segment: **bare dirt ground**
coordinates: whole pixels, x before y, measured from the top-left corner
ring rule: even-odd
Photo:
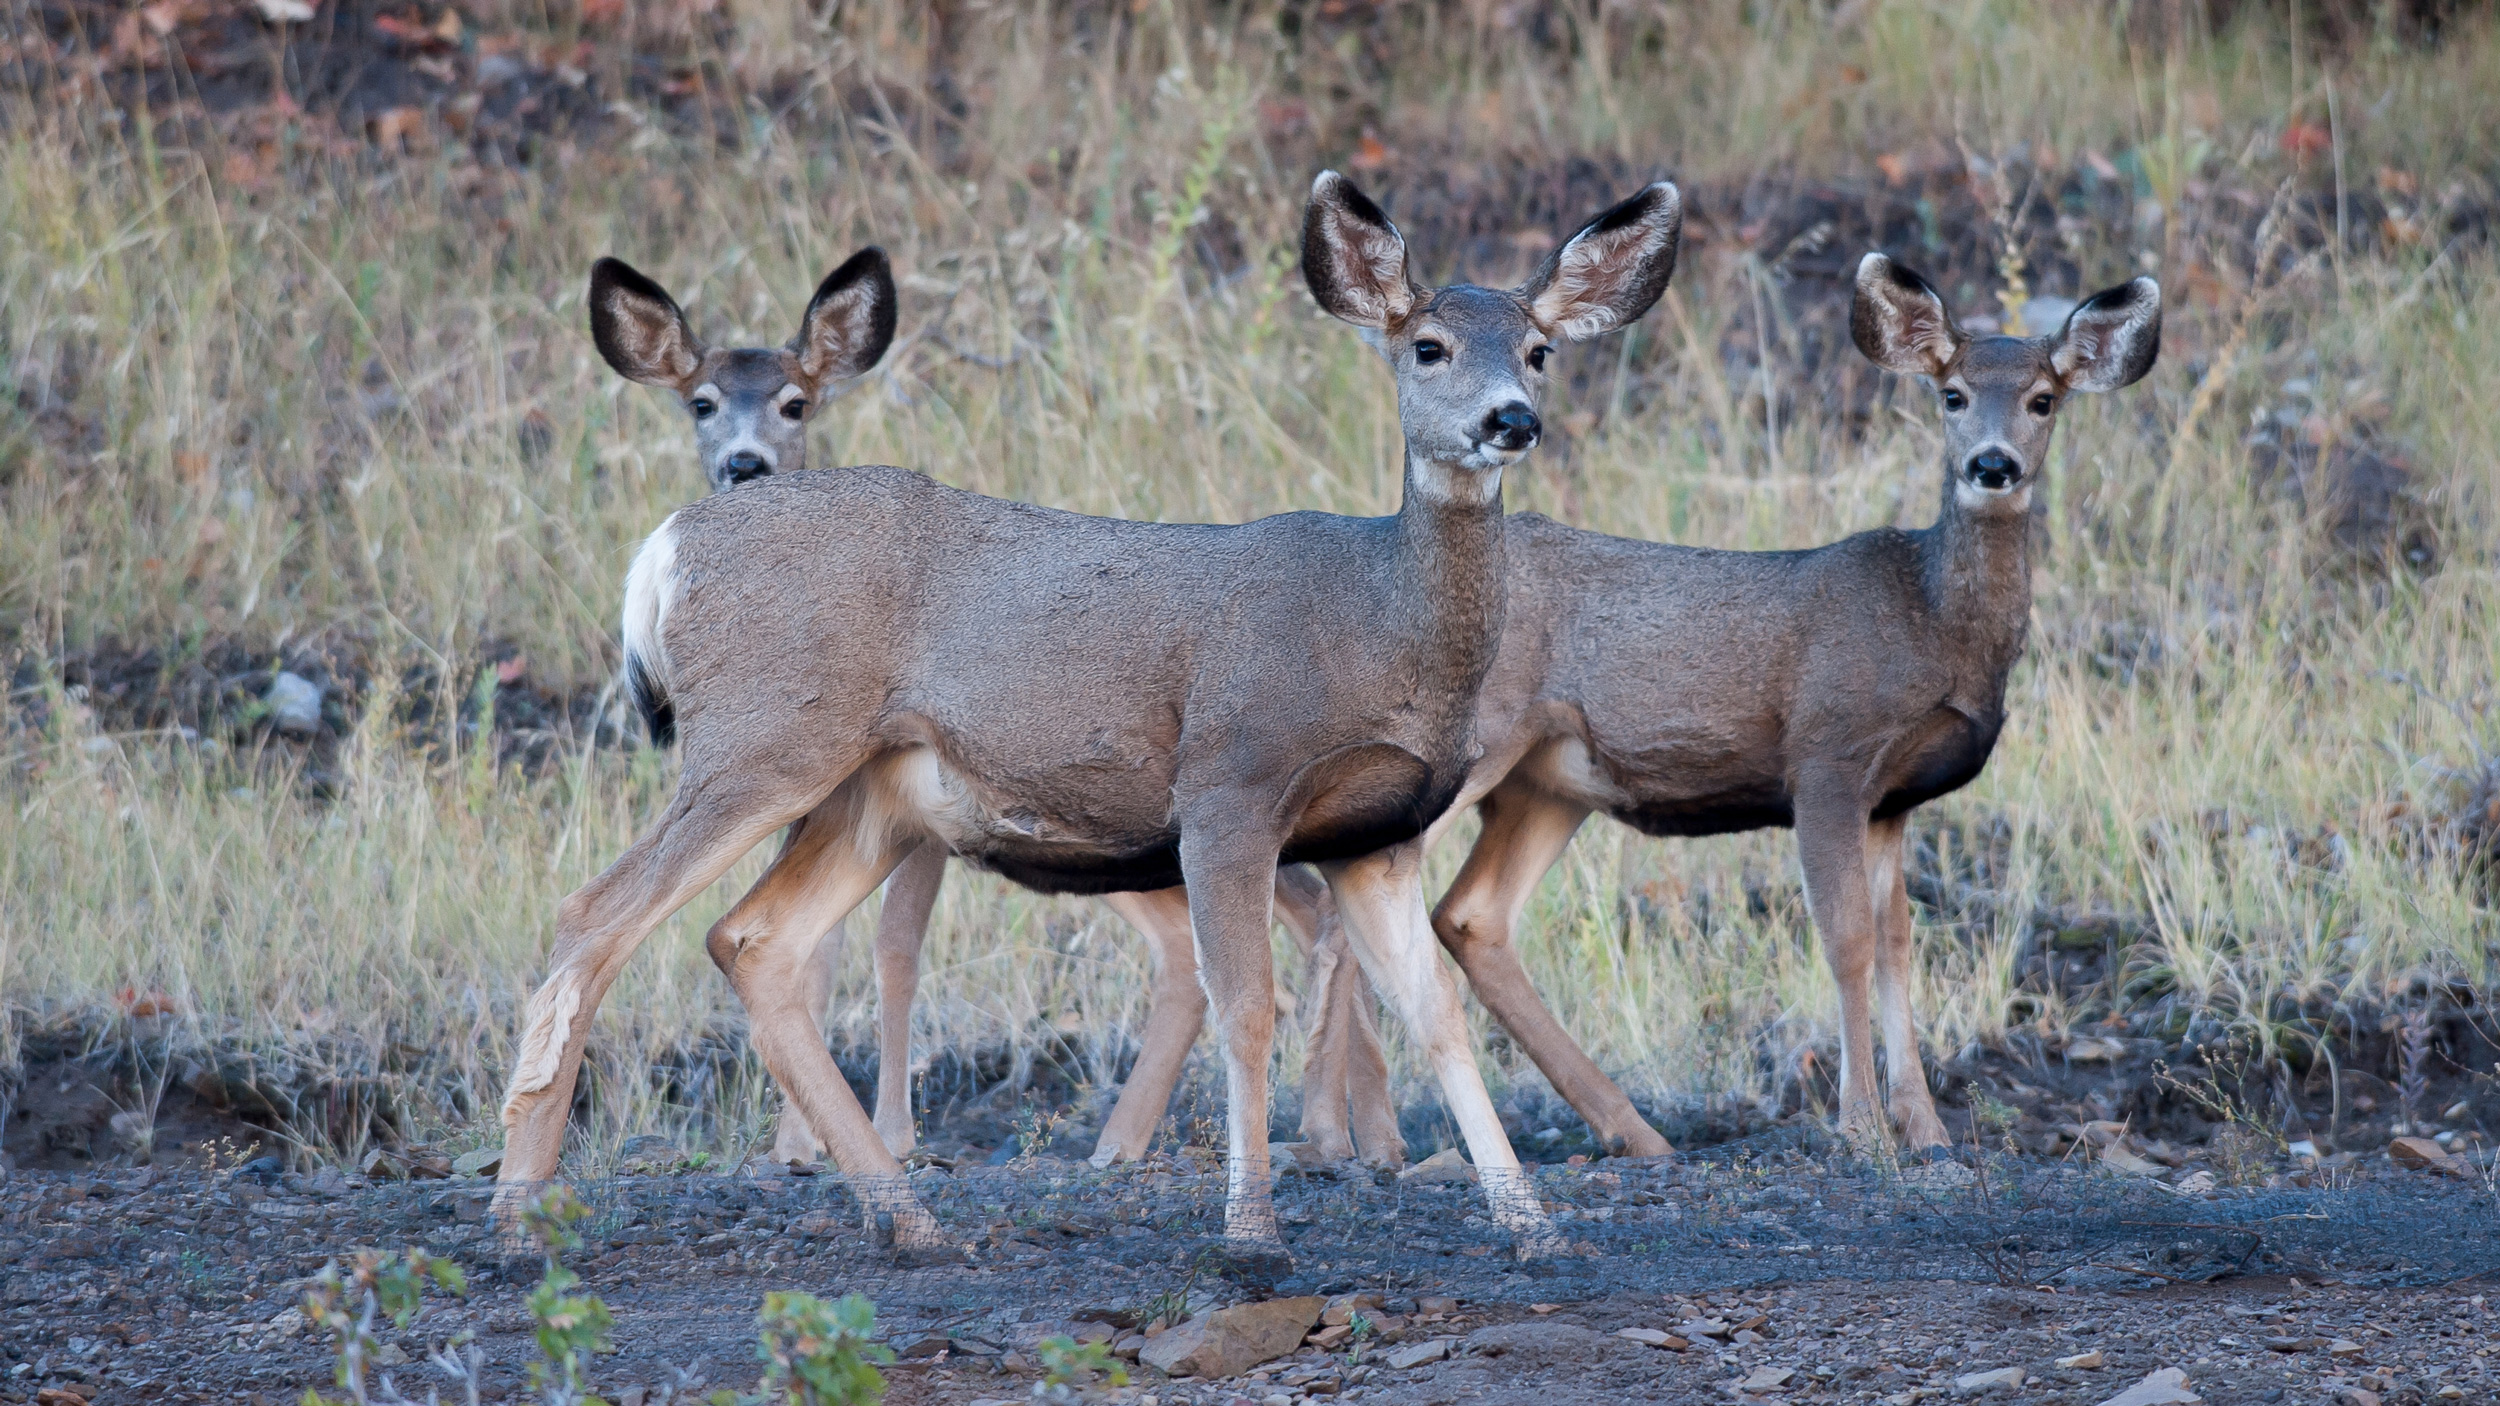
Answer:
[[[874,1247],[838,1177],[676,1168],[581,1186],[593,1213],[572,1264],[615,1313],[617,1352],[598,1361],[594,1379],[609,1401],[652,1401],[689,1375],[739,1390],[755,1381],[754,1312],[769,1289],[868,1294],[897,1353],[889,1399],[901,1403],[1030,1399],[1043,1336],[1107,1337],[1128,1357],[1159,1307],[1209,1308],[1284,1295],[1378,1294],[1371,1340],[1315,1346],[1222,1381],[1171,1378],[1131,1362],[1137,1381],[1105,1398],[1166,1403],[1340,1399],[1435,1405],[1466,1400],[1888,1402],[1959,1396],[2094,1406],[2168,1367],[2211,1403],[2500,1401],[2500,1327],[2488,1278],[2500,1265],[2500,1225],[2486,1180],[2366,1163],[2299,1185],[2234,1190],[1997,1155],[1885,1171],[1793,1135],[1653,1165],[1615,1161],[1539,1168],[1539,1186],[1575,1250],[1524,1266],[1479,1214],[1473,1186],[1363,1171],[1286,1175],[1278,1196],[1295,1264],[1281,1280],[1227,1278],[1216,1256],[1223,1176],[1212,1155],[1187,1152],[1105,1172],[1043,1156],[998,1167],[920,1167],[914,1180],[966,1262],[906,1267]],[[542,1266],[502,1254],[485,1214],[489,1183],[459,1178],[390,1182],[255,1163],[219,1172],[20,1173],[0,1188],[0,1400],[291,1402],[329,1380],[330,1351],[294,1312],[306,1278],[349,1249],[423,1246],[461,1261],[472,1277],[466,1299],[443,1299],[406,1332],[382,1334],[396,1381],[422,1396],[428,1350],[467,1332],[483,1353],[483,1400],[519,1399],[535,1349],[523,1300]],[[1659,1329],[1685,1344],[1660,1348],[1618,1334]]]

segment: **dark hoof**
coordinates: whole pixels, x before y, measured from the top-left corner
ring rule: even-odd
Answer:
[[[1293,1271],[1294,1260],[1281,1244],[1227,1241],[1215,1247],[1207,1257],[1206,1267],[1219,1276],[1244,1288],[1262,1294],[1273,1293],[1278,1283]]]

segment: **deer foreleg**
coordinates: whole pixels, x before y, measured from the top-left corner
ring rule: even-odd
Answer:
[[[1853,792],[1818,797],[1800,786],[1794,811],[1809,910],[1823,943],[1839,991],[1842,1056],[1840,1132],[1845,1139],[1867,1150],[1878,1150],[1888,1141],[1874,1071],[1871,980],[1878,944],[1877,925],[1867,884],[1869,836],[1866,808]]]
[[[1879,933],[1874,977],[1881,1022],[1891,1115],[1906,1147],[1920,1149],[1945,1146],[1950,1143],[1928,1087],[1919,1046],[1912,993],[1915,964],[1914,927],[1906,889],[1907,813],[1870,824],[1867,846],[1867,883]]]

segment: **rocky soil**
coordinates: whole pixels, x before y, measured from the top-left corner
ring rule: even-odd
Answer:
[[[2491,1303],[2500,1239],[2490,1183],[2472,1166],[2407,1167],[2385,1159],[2301,1173],[2332,1188],[2235,1191],[2187,1181],[1974,1159],[1892,1171],[1760,1149],[1664,1166],[1619,1162],[1541,1168],[1539,1186],[1576,1250],[1525,1266],[1480,1215],[1464,1170],[1286,1175],[1278,1197],[1295,1263],[1281,1279],[1227,1272],[1215,1253],[1223,1179],[1212,1157],[1177,1156],[1103,1172],[1042,1157],[994,1168],[922,1166],[914,1183],[964,1250],[964,1262],[907,1267],[875,1248],[837,1177],[670,1168],[581,1187],[594,1212],[572,1264],[615,1313],[617,1350],[594,1367],[607,1400],[653,1406],[690,1379],[743,1390],[755,1380],[754,1313],[766,1290],[869,1294],[899,1362],[887,1372],[895,1403],[1031,1400],[1047,1335],[1108,1339],[1136,1380],[1101,1397],[1143,1403],[1762,1401],[1912,1405],[1929,1397],[2098,1406],[2173,1368],[2194,1397],[2155,1384],[2129,1401],[2416,1403],[2500,1400],[2500,1322]],[[465,1334],[479,1351],[481,1400],[520,1400],[536,1350],[524,1298],[542,1266],[502,1252],[485,1216],[488,1184],[422,1160],[295,1174],[264,1161],[211,1172],[18,1173],[0,1187],[0,1402],[292,1402],[329,1379],[330,1351],[297,1308],[307,1277],[354,1248],[424,1246],[466,1266],[470,1290],[382,1339],[385,1369],[422,1400],[429,1352]]]

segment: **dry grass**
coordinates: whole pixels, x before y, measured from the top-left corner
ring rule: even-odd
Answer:
[[[1396,431],[1388,379],[1301,294],[1289,256],[1308,168],[1384,145],[1371,185],[1396,193],[1405,163],[1616,160],[1724,189],[1801,171],[1873,184],[1877,157],[1955,146],[2057,164],[2118,157],[2169,219],[2081,229],[2066,253],[2096,286],[2157,264],[2172,298],[2164,363],[2143,388],[2069,413],[2054,466],[2032,649],[1992,768],[1919,822],[1945,854],[1985,836],[1985,868],[1926,929],[1922,1006],[1941,1052],[2001,1031],[2034,911],[2148,914],[2147,984],[2275,1038],[2279,995],[2370,999],[2426,972],[2489,984],[2500,931],[2440,830],[2500,660],[2491,443],[2500,442],[2500,298],[2483,238],[2446,239],[2431,211],[2490,201],[2500,29],[2462,21],[2432,50],[2391,37],[2329,50],[2263,26],[2165,31],[2049,0],[1928,0],[1924,4],[1625,7],[1520,43],[1487,6],[1431,8],[1374,29],[1282,37],[1273,13],[1169,3],[1074,19],[967,6],[938,61],[907,7],[862,6],[821,27],[767,5],[685,48],[737,150],[643,108],[617,141],[549,142],[518,172],[451,142],[387,160],[305,140],[259,168],[176,111],[124,124],[98,101],[13,103],[0,127],[0,338],[17,409],[0,409],[0,626],[41,661],[107,638],[167,645],[345,639],[461,687],[490,646],[520,650],[539,681],[595,689],[611,668],[615,587],[634,539],[700,485],[679,411],[600,366],[581,325],[587,263],[615,251],[664,278],[717,339],[782,340],[818,275],[860,241],[885,244],[905,276],[897,350],[821,419],[817,463],[906,463],[968,488],[1096,512],[1187,520],[1393,505]],[[671,763],[646,753],[581,753],[535,779],[488,775],[457,736],[402,733],[376,708],[345,749],[335,803],[165,736],[104,736],[57,690],[48,730],[17,732],[0,818],[0,1064],[35,1018],[162,989],[208,1034],[315,1053],[420,1045],[444,1121],[491,1103],[558,898],[616,852],[664,796]],[[1858,437],[1781,361],[1747,371],[1720,356],[1778,270],[1744,247],[1731,209],[1636,340],[1594,349],[1552,416],[1574,430],[1518,477],[1513,503],[1622,533],[1733,547],[1795,546],[1928,516],[1937,493],[1928,410],[1897,392]],[[1537,898],[1528,960],[1567,1023],[1641,1097],[1760,1091],[1829,1031],[1835,1003],[1800,902],[1787,835],[1652,843],[1595,822]],[[941,909],[920,1018],[923,1048],[1017,1045],[1079,1031],[1100,1076],[1143,1012],[1144,956],[1103,909],[958,874]],[[2368,423],[2407,454],[2442,550],[2436,574],[2333,562],[2322,513],[2253,482],[2244,428],[2296,376],[2316,385],[2322,424]],[[609,1070],[592,1144],[692,1116],[628,1076],[738,1022],[697,941],[744,874],[661,930],[606,1007],[596,1051]],[[2430,226],[2277,257],[2254,275],[2233,193],[2290,179],[2302,190],[2384,194]],[[698,1135],[727,1146],[757,1134],[751,1062]],[[865,949],[853,945],[831,1023],[860,1040],[874,1014]],[[2331,150],[2287,156],[2286,125],[2329,129]],[[553,429],[543,456],[521,451],[529,416]],[[924,97],[943,66],[961,114]]]

